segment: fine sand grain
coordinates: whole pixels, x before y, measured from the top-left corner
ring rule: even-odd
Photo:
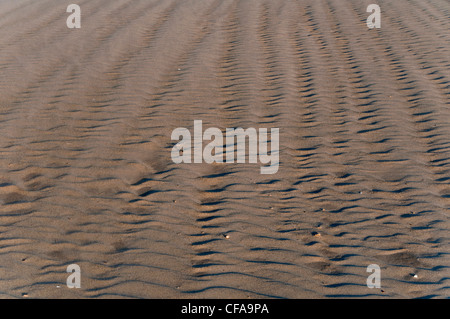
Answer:
[[[376,0],[382,9],[382,29],[368,29],[366,8],[374,0],[88,0],[75,1],[82,8],[82,29],[68,29],[66,7],[73,1],[0,0],[0,298],[312,298],[347,297],[450,298],[449,214],[450,210],[450,4],[448,0]],[[280,128],[280,166],[277,175],[260,175],[260,164],[174,164],[171,159],[171,132],[178,127],[192,128],[194,120],[202,120],[204,128]],[[66,288],[66,267],[72,263],[81,266],[81,289]],[[369,264],[381,266],[382,289],[369,289],[366,284]]]

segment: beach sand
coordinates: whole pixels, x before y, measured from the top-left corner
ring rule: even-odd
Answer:
[[[369,29],[366,24],[368,0],[246,0],[134,0],[81,0],[81,29],[68,29],[66,7],[75,1],[0,1],[0,298],[441,298],[450,297],[449,217],[450,203],[450,3],[446,0],[378,0],[382,13],[382,28]],[[172,130],[181,127],[192,129],[194,120],[203,120],[203,128],[280,128],[280,170],[274,175],[259,174],[260,164],[176,164],[171,160]],[[68,289],[66,267],[72,263],[81,267],[81,289]],[[381,267],[381,288],[368,289],[366,282],[371,263]]]

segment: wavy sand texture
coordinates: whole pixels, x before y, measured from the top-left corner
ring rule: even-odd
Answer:
[[[227,298],[295,298],[354,297],[441,298],[450,296],[449,216],[450,203],[450,3],[446,0],[377,0],[382,9],[382,29],[369,30],[366,25],[368,0],[204,0],[81,0],[82,28],[74,31],[66,27],[68,1],[0,0],[0,298],[40,297]],[[276,175],[259,175],[260,164],[174,164],[170,158],[172,130],[178,127],[191,128],[194,120],[203,120],[204,127],[280,128],[280,169]],[[66,267],[75,262],[82,269],[82,289],[66,288]],[[366,288],[367,265],[378,264],[382,267],[382,290]]]

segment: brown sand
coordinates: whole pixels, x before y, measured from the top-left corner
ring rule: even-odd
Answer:
[[[382,9],[382,29],[369,30],[366,25],[368,0],[246,0],[187,1],[167,0],[77,0],[82,9],[82,28],[76,31],[66,28],[66,7],[74,1],[6,1],[0,3],[0,298],[41,297],[249,298],[395,297],[450,297],[449,219],[450,205],[450,3],[446,0],[376,0]],[[170,158],[172,130],[178,127],[192,128],[193,120],[203,120],[204,127],[280,128],[280,169],[276,175],[259,175],[260,164],[174,164]],[[66,267],[74,262],[82,268],[82,289],[66,288]],[[369,264],[379,264],[382,270],[382,290],[366,287]]]

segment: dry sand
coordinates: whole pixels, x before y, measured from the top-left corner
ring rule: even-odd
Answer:
[[[78,298],[82,297],[209,298],[439,297],[450,297],[449,217],[450,209],[450,3],[446,0],[376,0],[382,9],[382,29],[368,30],[366,8],[373,0],[241,0],[147,0],[81,0],[82,28],[70,30],[66,25],[68,1],[0,1],[0,298]],[[174,164],[171,159],[171,131],[178,127],[192,128],[193,120],[203,120],[204,127],[280,128],[280,169],[276,175],[259,175],[260,164]],[[383,289],[368,289],[366,267],[371,264],[381,265]],[[66,288],[66,267],[74,262],[81,267],[81,289]]]

